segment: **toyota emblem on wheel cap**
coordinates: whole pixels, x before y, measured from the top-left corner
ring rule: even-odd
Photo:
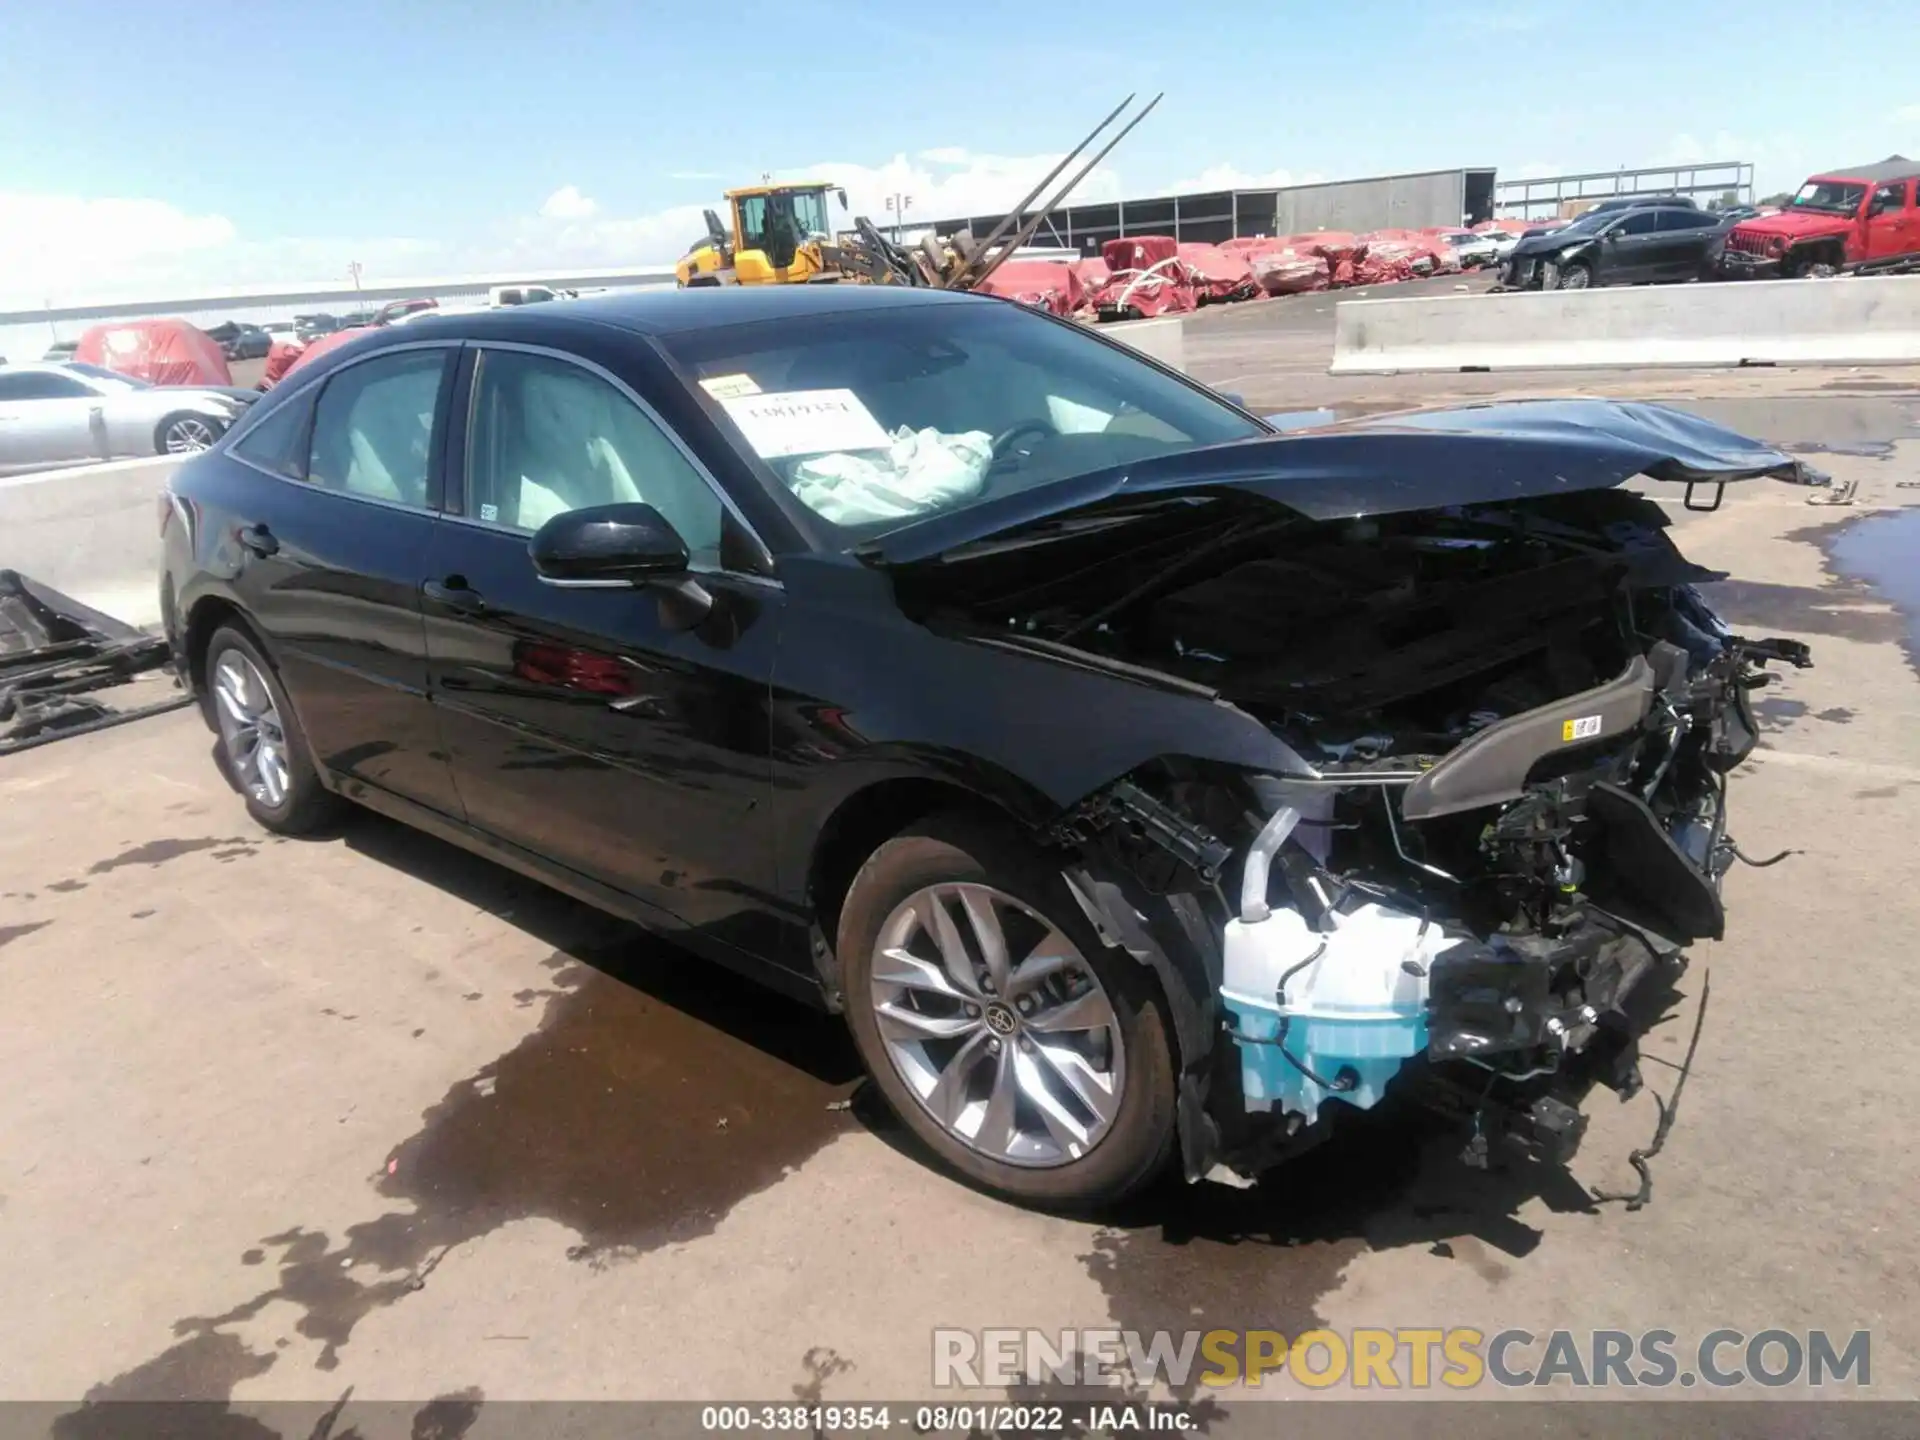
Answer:
[[[994,1003],[986,1007],[984,1017],[989,1028],[997,1034],[1002,1036],[1011,1035],[1018,1025],[1013,1012],[1005,1005]]]

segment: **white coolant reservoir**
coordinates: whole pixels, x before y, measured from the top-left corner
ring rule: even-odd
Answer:
[[[1248,1109],[1280,1108],[1315,1120],[1321,1102],[1331,1095],[1363,1109],[1376,1104],[1405,1060],[1426,1048],[1427,970],[1434,957],[1461,940],[1415,915],[1371,902],[1340,916],[1330,933],[1315,933],[1294,909],[1278,908],[1261,921],[1232,920],[1225,926],[1222,998],[1231,1018],[1241,1056],[1243,1086]]]

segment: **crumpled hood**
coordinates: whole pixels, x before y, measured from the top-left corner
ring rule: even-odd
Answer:
[[[1844,235],[1852,230],[1854,221],[1852,217],[1827,212],[1807,210],[1788,210],[1772,215],[1755,217],[1741,222],[1733,228],[1740,233],[1801,238],[1818,235]]]
[[[1769,477],[1800,483],[1820,483],[1821,476],[1790,456],[1697,416],[1666,406],[1596,400],[1538,400],[1400,413],[1158,456],[986,500],[904,526],[858,548],[862,558],[886,564],[908,564],[1066,515],[1179,492],[1257,496],[1313,521],[1501,502],[1617,486],[1638,475],[1681,484]]]
[[[1547,255],[1582,244],[1593,243],[1599,238],[1596,233],[1588,231],[1569,232],[1563,229],[1521,239],[1512,251],[1513,256],[1523,258]]]

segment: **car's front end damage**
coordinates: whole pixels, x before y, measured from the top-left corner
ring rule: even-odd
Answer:
[[[1618,486],[1637,473],[1684,485],[1691,500],[1747,477],[1815,481],[1797,462],[1678,412],[1592,401],[1401,417],[1218,451],[1181,482],[1173,465],[1141,468],[1074,513],[894,559],[901,604],[933,628],[1133,678],[1161,703],[1231,710],[1276,739],[1281,763],[1257,770],[1204,753],[1159,755],[1068,806],[1047,830],[1071,889],[1102,939],[1155,968],[1168,999],[1182,1059],[1181,1139],[1190,1179],[1224,1166],[1250,1176],[1317,1142],[1345,1115],[1395,1094],[1468,1121],[1476,1156],[1504,1139],[1563,1163],[1580,1143],[1582,1099],[1596,1083],[1632,1094],[1646,1003],[1680,970],[1690,943],[1723,936],[1722,878],[1738,854],[1728,828],[1727,779],[1758,743],[1750,693],[1810,657],[1800,643],[1731,634],[1695,587],[1720,577],[1681,556],[1659,503]]]

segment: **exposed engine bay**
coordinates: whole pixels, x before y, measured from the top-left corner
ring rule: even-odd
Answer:
[[[1247,1175],[1318,1141],[1342,1109],[1375,1106],[1390,1086],[1471,1123],[1478,1155],[1501,1138],[1563,1163],[1581,1140],[1580,1099],[1598,1082],[1630,1095],[1640,1084],[1633,998],[1652,974],[1677,975],[1689,943],[1723,935],[1722,877],[1740,854],[1728,832],[1727,777],[1758,743],[1749,694],[1776,679],[1768,664],[1810,665],[1803,644],[1732,635],[1694,587],[1723,577],[1682,557],[1658,503],[1623,489],[1585,491],[1317,521],[1241,494],[1138,499],[1047,530],[977,546],[896,576],[902,605],[936,630],[1114,671],[1236,709],[1286,743],[1300,763],[1273,774],[1169,756],[1090,797],[1062,820],[1053,838],[1084,858],[1066,872],[1091,919],[1118,938],[1162,899],[1178,900],[1215,990],[1207,1074],[1189,1076],[1210,1128],[1207,1146],[1187,1145],[1190,1177],[1208,1155]]]

